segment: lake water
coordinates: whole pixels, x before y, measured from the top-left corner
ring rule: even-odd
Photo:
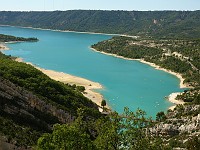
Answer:
[[[24,58],[25,61],[30,62],[40,67],[70,74],[88,79],[99,83],[103,85],[104,89],[98,91],[103,95],[110,107],[120,113],[123,112],[124,107],[128,106],[132,110],[134,111],[138,108],[145,110],[149,116],[155,117],[156,113],[160,111],[166,111],[172,104],[165,99],[164,97],[169,95],[170,93],[183,91],[184,90],[179,88],[179,79],[172,75],[162,71],[153,68],[148,65],[135,61],[126,60],[109,56],[92,51],[89,47],[94,43],[111,38],[113,36],[98,34],[86,34],[67,32],[62,32],[46,30],[40,30],[27,28],[9,27],[0,27],[0,33],[5,34],[24,37],[36,37],[40,40],[37,42],[26,42],[7,45],[11,49],[3,53]]]

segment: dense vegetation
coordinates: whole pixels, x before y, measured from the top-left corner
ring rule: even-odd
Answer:
[[[38,41],[38,39],[33,37],[31,38],[16,37],[14,36],[8,35],[0,34],[0,42],[6,42],[15,41],[19,42],[22,41],[26,41],[33,42]]]
[[[38,138],[41,136],[42,132],[40,132],[36,130],[29,128],[31,127],[22,126],[21,124],[15,123],[12,119],[8,119],[0,116],[0,134],[1,140],[3,136],[4,137],[4,141],[8,143],[12,143],[16,145],[14,146],[23,146],[25,147],[35,145]],[[2,145],[0,145],[1,148],[3,149]]]
[[[108,116],[99,119],[94,122],[85,122],[83,119],[83,111],[79,110],[79,116],[73,124],[67,125],[55,125],[54,130],[52,134],[44,134],[38,141],[38,149],[44,150],[53,149],[66,149],[75,150],[79,149],[84,150],[105,150],[130,149],[134,150],[151,149],[161,149],[162,147],[161,141],[155,142],[159,139],[157,139],[145,134],[146,132],[143,128],[148,128],[152,123],[150,119],[145,118],[145,112],[139,110],[135,113],[131,112],[126,108],[123,115],[119,116],[117,113],[113,113]]]
[[[87,116],[87,120],[98,118],[100,114],[98,110],[98,106],[91,101],[85,97],[79,92],[82,88],[74,86],[64,84],[53,80],[32,66],[27,64],[14,61],[11,57],[3,55],[4,54],[0,53],[0,137],[4,137],[5,141],[11,143],[15,143],[16,146],[30,146],[34,145],[41,134],[45,132],[50,132],[54,123],[69,123],[73,121],[76,117],[78,108],[83,108]]]
[[[8,25],[30,27],[43,28],[63,30],[77,31],[88,32],[97,32],[110,33],[123,34],[145,36],[152,36],[162,38],[168,37],[172,38],[176,37],[187,38],[187,37],[192,38],[200,36],[200,11],[112,11],[90,10],[70,10],[68,11],[40,12],[8,12],[4,11],[0,12],[0,23],[3,25]]]

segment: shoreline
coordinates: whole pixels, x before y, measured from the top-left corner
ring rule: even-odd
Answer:
[[[32,65],[33,65],[33,66],[47,75],[51,78],[58,81],[65,83],[74,84],[82,86],[84,86],[86,90],[84,91],[88,94],[82,94],[86,97],[90,99],[98,105],[101,106],[101,101],[103,100],[103,96],[99,93],[93,91],[91,90],[97,89],[101,89],[102,87],[99,83],[96,84],[99,84],[98,86],[88,86],[89,84],[88,85],[84,84],[82,84],[86,82],[82,82],[80,83],[75,80],[78,79],[79,79],[87,81],[87,82],[96,83],[88,80],[83,78],[78,77],[63,73],[64,72],[57,72],[52,70],[48,70],[34,66],[33,64],[29,63],[27,63]],[[136,59],[128,58],[114,54],[106,53],[107,52],[98,51],[95,49],[90,47],[93,51],[101,53],[107,55],[123,59],[127,60],[131,60],[138,61],[144,64],[151,65],[149,66],[153,67],[158,70],[164,71],[177,77],[180,81],[180,88],[192,88],[184,83],[184,79],[181,74],[177,73],[167,69],[161,67],[153,63],[145,61],[142,59]],[[80,34],[99,34],[117,36],[122,36],[136,38],[139,36],[133,36],[118,34],[108,34],[104,33],[86,32],[81,32],[65,30],[58,30],[48,29],[29,27],[16,26],[6,25],[0,25],[1,26],[6,26],[24,28],[30,29],[43,30],[61,32],[82,33]],[[178,104],[179,104],[176,99],[175,101],[174,95],[174,93],[173,93],[168,96],[170,100],[169,101],[175,104],[177,104],[174,106],[172,106],[168,109],[175,109],[173,108]],[[70,76],[72,77],[70,78],[74,78],[73,82],[68,80],[64,81],[64,78],[67,79],[65,75]],[[23,62],[22,58],[19,62]],[[53,76],[53,75],[57,74],[57,77]],[[98,100],[95,99],[95,97],[98,97]],[[14,42],[9,42],[12,43],[16,43]],[[3,50],[7,50],[9,49],[5,49]],[[172,100],[172,96],[173,98],[174,100]],[[109,108],[108,106],[105,107]]]
[[[11,49],[6,45],[9,44],[14,44],[23,42],[27,42],[25,41],[11,41],[9,42],[1,42],[0,45],[0,51],[9,50]],[[1,26],[1,25],[0,24],[0,26]]]
[[[142,59],[136,59],[128,58],[121,56],[115,55],[117,54],[112,54],[100,51],[98,51],[95,49],[91,47],[88,47],[91,49],[96,52],[97,52],[107,55],[112,56],[123,59],[130,60],[135,60],[140,62],[143,63],[147,64],[155,68],[156,69],[164,71],[173,75],[177,77],[180,81],[180,88],[191,88],[191,87],[183,83],[185,79],[183,78],[181,74],[174,72],[170,70],[164,69],[166,68],[161,68],[161,67],[153,63],[145,61]],[[27,27],[17,26],[5,25],[1,25],[0,23],[0,26],[8,26],[12,27],[27,28],[41,30],[55,31],[60,32],[69,32],[85,34],[97,34],[112,35],[123,36],[137,38],[137,36],[133,36],[118,34],[109,34],[103,33],[87,32],[81,32],[65,30],[61,30],[45,29],[39,28]],[[4,42],[7,44],[11,43],[15,43],[15,41],[11,42]],[[9,48],[7,49],[3,49],[5,50],[9,50]],[[6,48],[8,47],[4,45]],[[0,46],[2,45],[1,43]]]
[[[115,55],[117,54],[112,54],[101,51],[97,51],[97,50],[91,47],[90,48],[90,49],[96,52],[107,55],[123,59],[127,60],[131,60],[138,61],[144,64],[146,64],[152,67],[153,67],[158,70],[164,71],[177,77],[180,81],[180,88],[191,88],[191,87],[183,83],[185,79],[183,78],[181,74],[174,72],[170,70],[164,69],[166,68],[161,68],[161,67],[153,63],[145,61],[142,59],[136,59],[128,58],[121,56]]]
[[[181,105],[185,104],[185,102],[181,100],[176,100],[177,95],[180,95],[181,93],[182,92],[178,92],[174,93],[171,93],[167,98],[167,100],[174,104],[174,105],[169,107],[170,110],[175,110],[173,109],[177,106],[176,105],[181,104]]]
[[[113,34],[115,33],[111,34],[107,33],[93,32],[85,32],[77,31],[65,30],[51,29],[36,28],[32,27],[27,27],[19,26],[5,25],[1,25],[0,23],[0,26],[2,26],[15,27],[29,29],[40,30],[58,32],[64,32],[75,33],[86,34],[90,34],[105,35],[116,36],[120,36],[129,37],[136,38],[139,36],[134,36],[122,34]]]
[[[136,59],[128,58],[121,56],[119,56],[115,54],[107,53],[102,51],[98,51],[95,49],[91,47],[90,48],[90,49],[96,52],[107,55],[123,59],[127,60],[131,60],[138,61],[144,64],[146,64],[158,70],[164,71],[175,76],[180,80],[180,85],[179,83],[180,88],[192,88],[186,84],[184,84],[184,80],[185,80],[182,76],[181,74],[174,72],[170,70],[164,69],[166,68],[161,68],[161,67],[153,63],[145,61],[142,59]],[[173,109],[177,106],[175,105],[182,104],[186,103],[185,102],[178,100],[174,99],[178,96],[177,95],[181,94],[181,92],[175,92],[177,93],[172,93],[168,96],[167,100],[174,104],[176,104],[174,105],[169,107],[168,109],[173,110],[175,110]]]
[[[71,75],[63,72],[59,72],[52,70],[50,70],[42,68],[36,66],[31,63],[27,62],[24,62],[22,58],[16,58],[15,61],[19,62],[23,62],[31,65],[42,72],[48,76],[52,79],[58,81],[59,81],[66,84],[67,83],[71,85],[76,84],[74,85],[80,86],[84,86],[85,88],[85,93],[82,93],[83,95],[95,103],[99,106],[99,111],[101,112],[102,110],[101,105],[102,99],[103,101],[103,96],[99,93],[92,90],[98,89],[102,89],[103,87],[100,83],[94,82],[87,79]],[[107,105],[106,104],[106,108],[110,109],[111,108]]]
[[[6,46],[6,42],[5,44],[3,43],[4,44],[0,43],[0,51],[4,50],[8,50],[10,49]]]

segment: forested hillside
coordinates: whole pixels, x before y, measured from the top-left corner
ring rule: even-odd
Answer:
[[[77,112],[81,107],[84,111],[88,121],[92,118],[97,118],[101,115],[98,110],[98,106],[88,99],[82,95],[76,87],[64,84],[53,80],[32,66],[27,64],[14,61],[11,57],[3,55],[4,54],[0,53],[0,145],[2,141],[14,144],[16,146],[22,146],[26,147],[35,145],[37,140],[41,135],[42,133],[52,131],[52,126],[56,123],[71,123],[77,116]]]
[[[145,36],[150,36],[162,38],[174,38],[178,37],[185,38],[195,38],[200,36],[200,11],[113,11],[91,10],[71,10],[67,11],[41,12],[8,12],[4,11],[0,12],[0,25],[8,25],[39,28],[65,30],[87,32],[97,32],[110,33],[123,34]]]

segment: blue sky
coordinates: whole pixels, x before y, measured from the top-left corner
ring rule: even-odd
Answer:
[[[1,11],[6,10],[16,10],[25,11],[52,10],[69,10],[80,9],[111,10],[200,10],[200,0],[0,0],[0,9]]]

